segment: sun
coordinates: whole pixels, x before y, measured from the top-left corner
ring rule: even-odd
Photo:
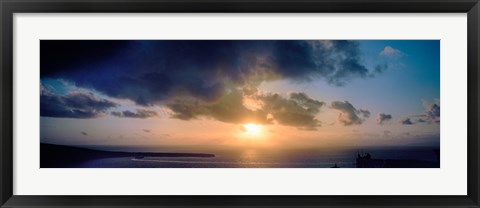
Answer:
[[[261,132],[261,126],[257,124],[249,123],[248,124],[244,124],[243,126],[246,133],[253,136],[258,136]]]

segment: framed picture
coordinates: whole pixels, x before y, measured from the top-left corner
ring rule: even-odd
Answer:
[[[38,1],[1,1],[2,20],[1,91],[1,207],[139,207],[341,207],[382,206],[479,207],[478,115],[479,5],[477,0],[459,1],[320,1],[160,1]]]

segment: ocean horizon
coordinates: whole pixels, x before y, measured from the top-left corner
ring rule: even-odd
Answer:
[[[139,153],[144,152],[179,153],[199,153],[214,154],[214,157],[159,157],[155,156],[135,157],[130,156],[126,157],[121,156],[115,157],[91,157],[87,159],[70,163],[67,161],[64,166],[70,168],[329,168],[333,167],[346,168],[355,168],[358,154],[370,154],[372,159],[391,160],[408,160],[425,161],[439,164],[439,159],[435,152],[440,146],[416,147],[387,147],[353,148],[338,149],[334,150],[318,149],[313,148],[309,149],[271,150],[265,149],[250,149],[233,151],[223,150],[193,151],[189,148],[173,147],[167,148],[163,147],[134,147],[104,146],[94,145],[96,146],[82,146],[85,148],[106,151],[133,152]]]

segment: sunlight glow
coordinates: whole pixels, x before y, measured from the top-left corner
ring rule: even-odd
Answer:
[[[248,123],[250,124],[244,124],[243,126],[245,130],[246,133],[250,135],[255,136],[259,135],[261,131],[261,126],[256,124]]]

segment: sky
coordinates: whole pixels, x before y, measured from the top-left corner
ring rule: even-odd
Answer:
[[[274,147],[278,148],[295,147],[311,147],[435,145],[439,144],[440,124],[440,40],[40,40],[40,142],[69,145],[114,145],[201,146],[215,148]]]

